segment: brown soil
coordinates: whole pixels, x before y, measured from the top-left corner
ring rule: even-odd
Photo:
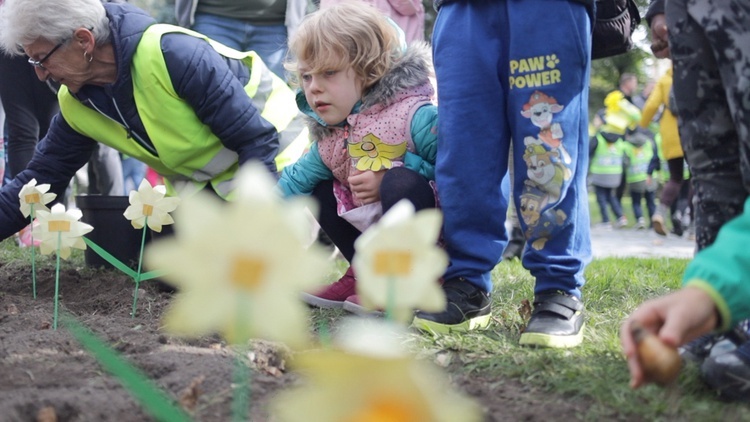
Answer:
[[[152,420],[116,379],[103,370],[92,356],[88,354],[63,325],[53,330],[54,266],[39,266],[37,278],[37,299],[32,298],[29,263],[0,263],[0,421],[141,421]],[[160,317],[171,297],[147,282],[141,292],[136,319],[130,317],[133,284],[131,279],[118,272],[67,267],[60,274],[61,293],[60,309],[69,312],[141,370],[161,388],[180,402],[197,421],[229,421],[231,414],[233,353],[215,336],[192,341],[174,339],[159,330]],[[585,415],[588,404],[580,399],[573,399],[533,390],[513,380],[487,378],[477,374],[466,375],[459,368],[449,369],[455,385],[479,401],[486,409],[487,421],[523,421],[576,420]],[[253,345],[254,355],[251,376],[251,414],[254,421],[270,420],[264,405],[274,393],[299,381],[296,375],[285,370],[283,358],[269,345],[259,342]]]

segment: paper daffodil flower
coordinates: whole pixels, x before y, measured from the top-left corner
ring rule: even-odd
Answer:
[[[377,171],[392,168],[393,164],[393,160],[403,156],[407,150],[407,141],[394,145],[384,143],[378,138],[371,134],[363,137],[362,142],[348,144],[348,151],[350,156],[354,158],[358,158],[356,169],[362,171],[368,170]]]
[[[146,223],[151,230],[157,232],[161,232],[163,225],[168,225],[175,222],[169,213],[175,210],[180,201],[180,198],[174,197],[165,197],[166,189],[165,185],[158,185],[154,187],[144,178],[140,184],[138,190],[129,192],[129,202],[131,205],[124,211],[124,216],[131,221],[132,226],[137,229],[143,228]]]
[[[56,195],[55,193],[48,193],[50,186],[49,184],[45,184],[37,185],[36,179],[31,179],[28,183],[23,186],[19,193],[20,206],[20,210],[25,217],[29,217],[31,213],[31,206],[33,205],[35,213],[39,210],[49,211],[49,208],[45,205],[55,199]]]
[[[50,211],[41,210],[35,211],[38,219],[39,225],[33,228],[33,234],[35,238],[40,240],[40,252],[43,254],[49,254],[59,249],[60,258],[66,259],[70,256],[71,248],[75,248],[85,250],[86,246],[82,236],[93,230],[93,227],[85,223],[78,221],[82,216],[80,209],[71,209],[66,211],[64,204],[55,204]]]
[[[374,422],[453,421],[472,422],[482,420],[482,411],[473,401],[454,391],[444,373],[429,362],[417,360],[398,347],[383,349],[382,344],[394,345],[399,334],[395,331],[385,337],[388,328],[360,327],[361,335],[352,338],[332,349],[298,354],[290,365],[301,372],[307,381],[302,387],[280,393],[273,401],[272,410],[275,420],[282,422],[338,422],[351,421]]]
[[[363,306],[370,309],[390,309],[394,318],[399,321],[411,321],[414,309],[432,312],[442,311],[446,305],[445,295],[438,281],[448,264],[447,253],[436,245],[441,228],[442,216],[438,209],[428,209],[415,213],[413,205],[407,200],[402,200],[392,207],[381,219],[362,234],[355,242],[356,254],[353,261],[353,265],[357,273],[357,292]]]
[[[199,336],[218,331],[231,344],[242,344],[252,337],[287,343],[291,347],[302,347],[307,343],[309,331],[307,325],[308,311],[299,298],[299,293],[319,284],[328,272],[327,254],[321,246],[306,247],[296,225],[310,223],[305,213],[297,208],[303,206],[293,201],[284,201],[275,194],[250,195],[252,189],[273,190],[274,184],[266,169],[253,165],[254,170],[239,178],[238,182],[245,193],[235,202],[224,203],[207,194],[201,192],[184,200],[179,209],[174,238],[154,241],[146,248],[145,265],[166,271],[165,277],[177,287],[178,291],[164,319],[165,329],[177,335]]]

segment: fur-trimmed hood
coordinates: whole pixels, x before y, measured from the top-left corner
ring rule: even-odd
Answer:
[[[402,56],[396,61],[391,69],[374,85],[364,95],[351,113],[362,112],[375,105],[380,104],[388,105],[397,99],[399,93],[407,89],[421,86],[430,83],[430,78],[433,74],[431,51],[429,45],[423,42],[416,42],[409,45]],[[299,89],[296,97],[298,108],[305,114],[312,138],[316,140],[328,135],[335,127],[329,126],[313,112],[305,97],[303,90]]]

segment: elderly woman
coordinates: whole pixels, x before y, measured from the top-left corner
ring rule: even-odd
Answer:
[[[162,175],[171,188],[180,192],[206,188],[226,199],[230,193],[231,179],[240,165],[250,160],[260,160],[272,171],[276,171],[280,139],[295,137],[296,145],[307,136],[295,128],[298,114],[292,91],[266,68],[254,52],[241,53],[218,44],[197,33],[174,26],[159,24],[142,10],[127,4],[102,3],[98,0],[6,0],[0,8],[0,48],[10,54],[26,54],[40,80],[52,79],[62,85],[58,95],[61,111],[53,119],[47,135],[39,142],[32,161],[11,183],[0,190],[0,239],[8,237],[24,226],[25,222],[19,210],[18,194],[22,186],[33,178],[39,183],[49,183],[59,197],[76,171],[87,162],[96,143],[101,142],[145,163]]]

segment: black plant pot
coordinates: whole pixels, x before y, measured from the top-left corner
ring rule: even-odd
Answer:
[[[125,210],[129,205],[128,196],[78,195],[76,199],[76,205],[82,212],[81,221],[90,225],[94,228],[86,237],[133,269],[137,269],[141,243],[143,234],[142,229],[135,229],[130,222],[123,214]],[[89,247],[85,251],[85,262],[87,266],[113,268],[113,266]],[[149,241],[151,234],[149,230],[146,235],[146,242]]]

